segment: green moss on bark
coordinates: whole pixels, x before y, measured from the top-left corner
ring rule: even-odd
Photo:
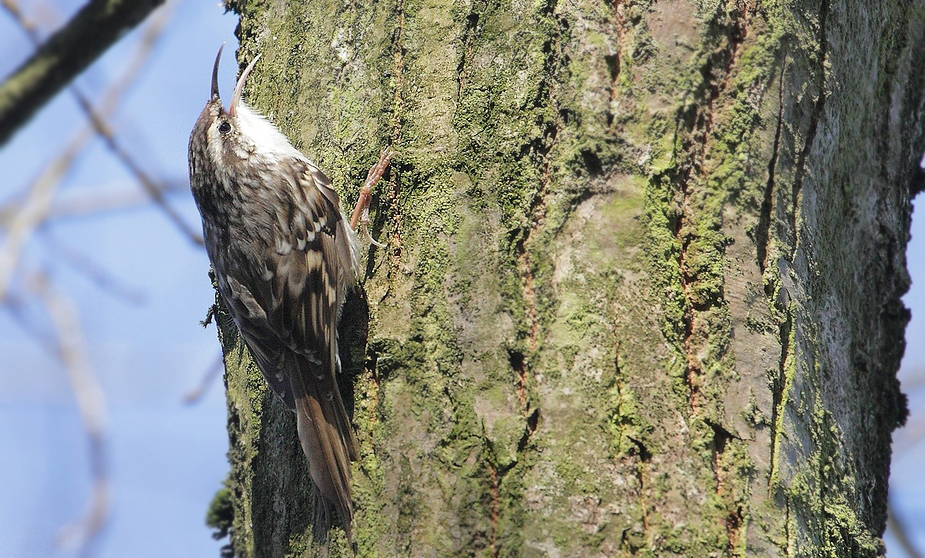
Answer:
[[[362,291],[345,313],[342,350],[362,453],[354,474],[355,529],[360,556],[544,556],[873,555],[882,529],[884,492],[874,507],[864,502],[865,487],[884,488],[890,431],[903,412],[894,377],[899,352],[886,339],[904,327],[902,253],[908,227],[908,194],[894,189],[911,154],[885,117],[904,86],[901,70],[923,57],[913,38],[923,23],[902,9],[865,23],[831,5],[706,2],[450,2],[402,0],[370,5],[330,2],[239,5],[244,58],[264,53],[248,85],[248,98],[327,171],[348,206],[379,149],[392,143],[400,153],[375,196],[373,234],[389,245],[368,255]],[[246,557],[270,548],[294,555],[309,553],[308,483],[288,415],[271,399],[226,326],[222,331],[228,371],[235,551]],[[841,143],[888,157],[887,171],[851,163]],[[875,37],[905,27],[905,38],[874,49]],[[860,105],[831,91],[851,86],[867,92]],[[838,220],[848,216],[859,229],[846,244]],[[888,70],[863,87],[872,57]],[[860,30],[870,39],[852,51],[844,37]],[[858,281],[856,258],[881,253],[862,263],[870,280]],[[870,292],[881,293],[879,311],[865,314]],[[857,397],[849,401],[831,386],[833,377]],[[894,110],[910,115],[919,109],[911,101]],[[865,394],[875,394],[876,405],[860,410]]]

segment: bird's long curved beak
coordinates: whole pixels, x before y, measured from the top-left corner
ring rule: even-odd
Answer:
[[[230,102],[229,111],[230,116],[235,117],[236,109],[241,100],[244,84],[256,63],[260,58],[260,54],[258,54],[243,71],[237,82]]]
[[[211,85],[211,100],[220,100],[220,97],[218,85],[218,74],[221,56],[224,47],[226,43],[224,41],[218,50],[213,69]]]

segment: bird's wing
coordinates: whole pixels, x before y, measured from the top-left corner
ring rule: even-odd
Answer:
[[[349,484],[351,459],[356,459],[358,443],[348,418],[336,380],[336,375],[340,368],[337,343],[337,325],[347,286],[355,273],[355,252],[352,234],[340,211],[339,201],[328,180],[319,170],[307,164],[290,179],[292,188],[282,190],[273,213],[280,217],[275,221],[272,239],[265,248],[263,264],[229,281],[230,290],[239,307],[238,325],[256,361],[273,389],[288,405],[296,410],[300,441],[308,459],[313,481],[328,501],[334,503],[345,525],[349,526],[352,513]]]
[[[263,210],[277,217],[269,220],[271,229],[258,236],[264,238],[246,269],[226,270],[226,286],[222,290],[255,359],[273,389],[290,407],[294,407],[287,380],[280,375],[286,364],[287,352],[291,351],[333,373],[338,370],[336,326],[347,288],[355,281],[356,267],[355,236],[340,211],[338,198],[327,177],[306,160],[299,167],[269,190],[277,193]]]

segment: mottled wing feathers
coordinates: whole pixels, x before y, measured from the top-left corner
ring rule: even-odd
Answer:
[[[282,342],[297,353],[329,365],[336,356],[336,326],[346,290],[345,278],[354,278],[356,266],[353,251],[352,231],[347,227],[340,210],[336,193],[327,186],[329,180],[317,169],[307,166],[297,176],[297,187],[293,189],[292,199],[282,201],[287,207],[278,208],[279,214],[287,217],[278,221],[273,232],[274,243],[266,251],[264,264],[266,273],[263,279],[267,282],[269,304],[266,310],[269,323]],[[296,208],[310,208],[302,213]]]
[[[252,356],[274,393],[278,395],[290,409],[296,409],[288,378],[284,373],[287,367],[285,362],[287,350],[278,337],[269,327],[264,309],[259,304],[251,291],[233,276],[219,277],[219,289],[234,318],[240,332]]]
[[[275,193],[272,212],[276,217],[265,231],[244,231],[249,237],[260,240],[249,255],[255,262],[243,269],[225,269],[227,299],[254,356],[274,390],[292,407],[292,398],[285,393],[289,387],[282,377],[271,378],[268,372],[283,369],[286,348],[321,366],[329,374],[337,369],[336,325],[347,287],[351,284],[356,272],[354,237],[340,211],[337,195],[329,186],[330,182],[319,170],[305,161],[300,161],[299,167],[272,189]],[[256,218],[251,221],[259,224],[267,220]]]
[[[337,214],[339,219],[332,227],[336,229],[333,239],[333,244],[325,254],[329,256],[334,256],[339,263],[338,270],[341,274],[338,278],[338,284],[342,286],[338,293],[338,308],[341,308],[347,287],[351,286],[355,283],[359,266],[359,255],[357,251],[357,239],[355,234],[340,212],[340,202],[338,194],[333,189],[330,181],[317,167],[311,166],[305,170],[305,180],[313,182],[321,194],[331,207],[338,208]]]
[[[270,326],[295,357],[287,372],[296,410],[300,442],[309,460],[311,477],[324,497],[334,504],[349,533],[353,512],[349,489],[351,459],[356,459],[358,445],[335,380],[339,367],[336,328],[346,289],[344,278],[356,274],[350,235],[339,208],[339,201],[327,178],[317,169],[306,167],[298,176],[298,186],[293,193],[295,207],[311,208],[302,214],[287,206],[280,214],[289,217],[279,221],[274,244],[266,253],[266,268],[271,288],[267,313]]]

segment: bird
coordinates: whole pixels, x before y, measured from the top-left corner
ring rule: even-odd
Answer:
[[[260,57],[256,56],[239,76],[226,111],[219,94],[218,71],[224,43],[216,56],[212,74],[211,95],[193,127],[189,142],[189,171],[191,191],[202,218],[204,243],[216,278],[218,291],[254,360],[273,392],[296,414],[298,437],[308,463],[310,476],[327,505],[333,505],[348,537],[352,541],[351,461],[356,461],[360,447],[336,380],[341,368],[337,332],[346,295],[356,282],[359,266],[359,241],[354,229],[359,222],[366,231],[370,190],[382,176],[395,151],[387,147],[367,176],[351,220],[342,213],[339,197],[327,176],[295,147],[270,121],[246,104],[242,98],[244,84]]]

